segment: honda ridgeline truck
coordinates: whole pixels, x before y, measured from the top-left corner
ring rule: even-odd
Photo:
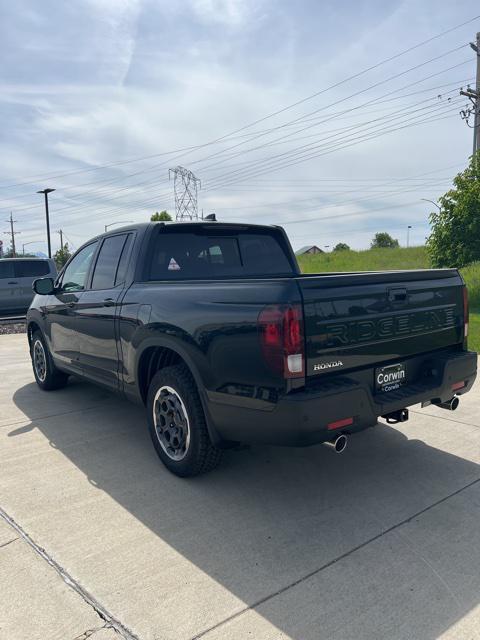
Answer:
[[[349,436],[376,424],[379,416],[394,424],[408,419],[408,407],[421,402],[455,410],[460,396],[470,390],[476,376],[477,354],[467,350],[468,316],[467,289],[457,269],[314,274],[302,274],[283,228],[271,226],[198,222],[137,224],[95,237],[78,250],[55,280],[43,277],[33,283],[36,294],[27,316],[28,338],[35,379],[44,391],[62,388],[71,374],[90,380],[146,406],[149,429],[157,453],[169,470],[180,476],[192,476],[216,467],[223,449],[241,443],[263,443],[295,446],[327,443],[337,452],[344,450]]]

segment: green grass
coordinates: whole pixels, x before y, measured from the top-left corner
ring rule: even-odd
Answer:
[[[374,249],[362,251],[340,251],[299,257],[298,260],[304,273],[342,271],[365,271],[429,268],[429,261],[424,247],[411,247],[413,248],[383,249]]]
[[[470,312],[469,327],[469,333],[468,344],[469,348],[475,351],[480,352],[480,313],[474,312]]]
[[[425,247],[412,247],[410,248],[384,249],[375,249],[360,251],[343,251],[299,257],[298,260],[303,273],[341,272],[350,271],[367,271],[427,268],[431,267]],[[480,261],[460,270],[468,287],[470,304],[470,324],[469,347],[480,352]]]

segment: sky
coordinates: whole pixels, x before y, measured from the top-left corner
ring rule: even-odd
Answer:
[[[477,0],[370,1],[260,0],[185,0],[175,3],[156,0],[76,0],[71,2],[20,0],[0,5],[0,231],[7,231],[10,211],[16,221],[16,242],[28,251],[47,251],[43,197],[35,192],[46,187],[56,189],[49,197],[53,247],[58,249],[60,228],[73,249],[104,230],[104,225],[148,220],[154,211],[165,209],[175,216],[173,180],[169,180],[169,168],[184,166],[199,178],[198,207],[205,215],[215,211],[219,220],[284,225],[295,249],[311,243],[330,250],[339,241],[356,249],[367,248],[376,231],[387,231],[405,245],[410,225],[410,244],[422,244],[428,234],[428,216],[437,198],[450,188],[452,177],[464,168],[471,152],[472,132],[459,114],[468,102],[458,92],[474,80],[476,59],[468,44],[480,29],[479,9]]]

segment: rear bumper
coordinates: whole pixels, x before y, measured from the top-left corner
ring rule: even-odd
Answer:
[[[445,402],[455,395],[462,395],[470,390],[476,378],[477,364],[477,353],[466,351],[431,357],[425,361],[424,375],[413,384],[406,385],[395,391],[372,394],[370,387],[346,376],[336,376],[305,390],[286,395],[276,403],[273,409],[268,411],[251,409],[230,404],[210,403],[210,410],[215,426],[221,438],[225,440],[297,446],[314,444],[329,440],[339,433],[354,433],[376,424],[378,417],[423,402]],[[353,416],[353,424],[333,431],[328,429],[328,424]],[[461,381],[466,385],[460,390],[452,391],[452,385]]]

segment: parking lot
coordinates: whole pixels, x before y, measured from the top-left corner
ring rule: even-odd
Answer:
[[[186,481],[169,474],[157,459],[146,430],[144,410],[87,383],[72,380],[66,389],[49,393],[39,391],[33,381],[25,335],[0,335],[0,595],[0,637],[10,640],[137,638],[141,640],[235,640],[432,638],[479,639],[480,635],[480,397],[478,384],[453,414],[436,408],[413,409],[409,423],[395,427],[382,424],[352,438],[345,453],[338,457],[322,446],[303,449],[260,447],[228,452],[219,471]]]

